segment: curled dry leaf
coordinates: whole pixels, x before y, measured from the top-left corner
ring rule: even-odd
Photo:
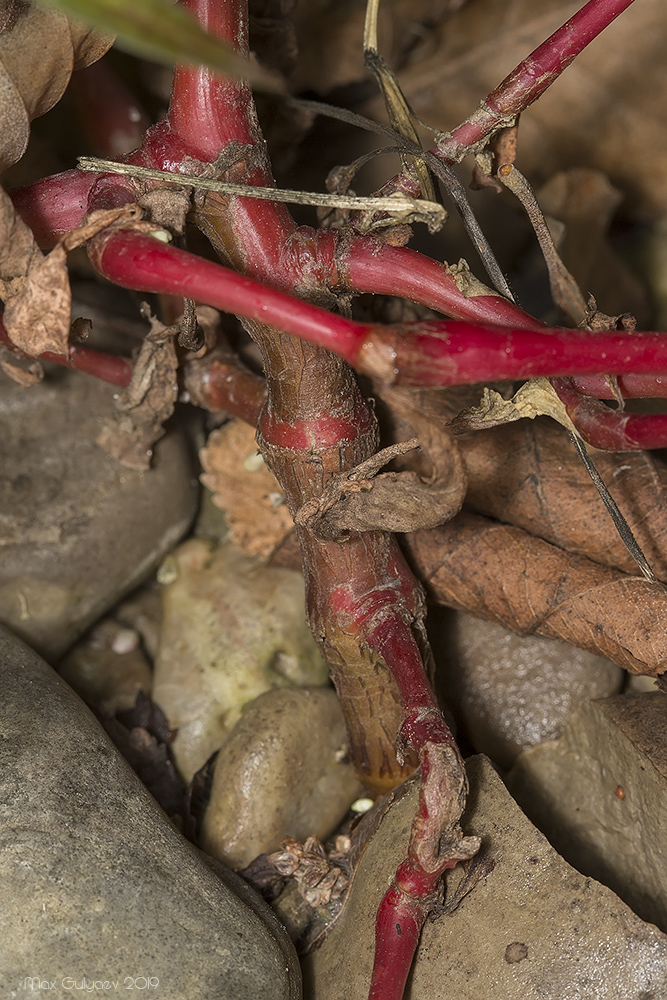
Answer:
[[[13,15],[5,29],[0,34],[0,170],[4,170],[20,159],[27,147],[31,120],[44,114],[60,100],[68,84],[72,71],[89,65],[101,57],[111,46],[114,38],[96,32],[76,21],[68,19],[60,12],[35,4],[13,5]]]
[[[322,496],[305,504],[296,515],[296,523],[307,527],[322,539],[340,539],[351,531],[385,530],[407,532],[443,524],[460,510],[466,490],[466,472],[458,447],[444,421],[418,407],[410,393],[386,390],[382,392],[386,402],[390,401],[394,415],[400,415],[402,422],[417,432],[417,437],[393,445],[381,451],[355,468],[330,480]],[[421,475],[411,469],[377,475],[381,467],[420,447],[431,466],[430,475]]]
[[[71,299],[66,263],[66,251],[60,243],[45,257],[38,248],[30,229],[16,214],[10,197],[0,188],[0,297],[5,303],[3,322],[13,343],[32,357],[48,351],[60,354],[66,353],[70,323]]]
[[[65,236],[48,255],[44,255],[38,247],[30,229],[17,214],[9,196],[0,187],[0,297],[5,303],[3,323],[13,343],[28,355],[36,356],[48,351],[58,354],[67,354],[71,314],[71,296],[67,267],[66,252],[81,245],[102,230],[112,225],[143,225],[138,220],[141,214],[139,207],[134,205],[92,213],[81,226]]]
[[[308,838],[303,845],[292,837],[286,837],[280,850],[269,855],[267,859],[279,874],[293,878],[296,882],[305,901],[314,908],[326,905],[333,899],[341,898],[349,883],[349,876],[337,863],[337,858],[335,850],[329,857],[319,839],[313,836]]]
[[[151,316],[151,329],[142,346],[134,367],[131,381],[126,390],[117,396],[116,405],[119,412],[115,420],[105,426],[97,439],[98,444],[128,468],[144,470],[149,468],[154,443],[164,434],[164,422],[172,415],[177,397],[178,387],[176,375],[178,364],[174,340],[179,331],[178,325],[166,327]]]
[[[259,455],[253,428],[239,420],[232,420],[211,434],[205,447],[200,453],[204,473],[201,477],[202,484],[213,492],[213,502],[225,511],[231,540],[248,555],[269,558],[293,529],[293,520],[284,501],[280,486]]]
[[[457,415],[450,425],[453,433],[462,434],[514,422],[525,418],[534,419],[541,415],[549,416],[573,432],[577,432],[564,406],[547,378],[536,378],[524,383],[511,399],[507,400],[494,389],[484,388],[482,398],[478,406],[467,408]]]
[[[465,504],[470,510],[517,526],[564,549],[631,574],[637,571],[634,562],[620,538],[584,467],[577,456],[565,430],[548,421],[540,419],[533,422],[525,421],[468,436],[460,441],[468,471],[469,486]],[[622,512],[642,550],[658,578],[667,581],[667,468],[658,454],[647,452],[615,453],[593,452],[595,465]]]
[[[649,582],[565,551],[519,529],[464,512],[445,526],[408,537],[409,550],[421,578],[436,601],[458,609],[464,609],[522,635],[537,634],[562,639],[598,655],[605,656],[631,672],[656,676],[667,670],[667,637],[663,626],[667,612],[667,592],[662,584]]]

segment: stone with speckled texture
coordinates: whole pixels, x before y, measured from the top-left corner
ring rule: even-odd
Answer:
[[[27,389],[0,377],[0,621],[51,661],[62,655],[78,636],[148,575],[188,529],[196,511],[198,489],[193,450],[184,429],[174,426],[156,445],[151,469],[143,472],[124,467],[95,444],[104,422],[114,414],[113,396],[119,390],[87,375],[50,366],[44,382]]]
[[[425,924],[405,1000],[615,1000],[665,1000],[667,996],[667,936],[638,918],[612,891],[577,872],[561,858],[515,804],[488,760],[479,755],[466,763],[471,789],[462,824],[465,833],[481,835],[483,852],[496,865],[451,914]],[[405,856],[410,830],[417,803],[417,784],[412,782],[408,792],[391,806],[361,858],[346,907],[321,948],[307,956],[304,971],[307,995],[313,1000],[340,1000],[343,982],[345,1000],[366,1000],[372,967],[374,913],[389,883],[389,874]],[[448,877],[447,894],[460,882],[461,872],[456,868]]]
[[[45,995],[63,1000],[76,994],[68,980],[118,984],[117,988],[95,987],[94,994],[115,995],[138,977],[151,978],[136,985],[156,1000],[299,1000],[300,973],[293,947],[275,917],[245,883],[223,868],[209,866],[171,824],[104,734],[94,717],[58,675],[24,644],[0,628],[0,877],[2,888],[0,911],[0,996],[15,999],[34,991],[32,976],[54,984]]]

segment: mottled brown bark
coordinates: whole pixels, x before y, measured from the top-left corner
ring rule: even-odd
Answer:
[[[420,619],[423,615],[423,600],[420,588],[405,565],[394,539],[384,532],[352,533],[346,541],[321,541],[303,527],[298,530],[306,588],[308,621],[320,644],[342,704],[348,727],[351,755],[361,779],[374,792],[384,792],[404,779],[416,767],[416,759],[409,755],[402,767],[396,760],[396,735],[401,724],[402,703],[392,674],[379,655],[363,641],[363,626],[344,611],[335,609],[331,594],[343,583],[357,600],[367,597],[372,603],[374,591],[392,589],[402,594],[406,615]],[[280,483],[293,516],[306,501],[319,497],[331,477],[362,462],[377,450],[378,434],[375,419],[360,393],[350,368],[336,356],[253,323],[249,331],[262,349],[267,377],[268,399],[260,421],[258,439],[265,461]]]

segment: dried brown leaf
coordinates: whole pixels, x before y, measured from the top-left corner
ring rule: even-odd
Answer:
[[[526,421],[474,434],[460,441],[468,471],[469,483],[465,507],[477,512],[517,526],[566,550],[632,574],[636,568],[565,431],[549,421],[540,419],[533,422]],[[617,503],[654,572],[659,579],[667,580],[667,468],[659,455],[647,452],[628,452],[617,455],[604,452],[593,452],[592,457],[601,476]]]
[[[365,0],[349,3],[332,0],[323,3],[318,0],[301,0],[296,9],[296,25],[299,44],[299,59],[295,76],[295,90],[312,90],[324,95],[334,88],[367,79],[362,43],[365,15]],[[393,67],[400,66],[420,47],[432,50],[430,36],[431,26],[441,21],[467,0],[395,0],[380,5],[378,23],[378,49]]]
[[[519,529],[464,512],[446,526],[408,536],[409,551],[420,575],[435,601],[469,611],[523,635],[536,634],[562,639],[607,658],[636,674],[658,675],[667,669],[667,635],[664,625],[667,609],[667,594],[664,585],[626,574],[567,552]]]
[[[564,232],[558,242],[558,250],[563,261],[584,293],[593,293],[610,313],[620,313],[628,311],[639,316],[643,325],[649,315],[645,288],[637,276],[615,252],[608,238],[608,232],[613,216],[623,199],[622,193],[611,185],[605,174],[598,170],[576,168],[553,175],[538,192],[538,202],[546,214],[564,224]]]
[[[46,257],[40,251],[28,226],[18,217],[7,194],[0,188],[0,297],[5,303],[3,322],[13,343],[28,354],[35,356],[47,351],[61,354],[67,351],[71,309],[71,296],[64,248],[59,244]]]
[[[225,511],[231,540],[249,555],[267,558],[278,548],[293,528],[292,518],[286,505],[279,484],[258,453],[254,429],[240,420],[233,420],[211,434],[205,447],[200,454],[204,473],[201,477],[202,483],[214,493],[213,502]]]
[[[403,424],[417,433],[417,437],[388,447],[356,467],[330,480],[322,496],[305,504],[296,515],[296,523],[306,526],[322,539],[337,539],[352,531],[384,530],[407,532],[444,523],[460,510],[466,490],[466,471],[457,445],[444,421],[418,406],[411,394],[395,390],[382,393],[386,403],[390,401],[395,416],[400,415]],[[420,447],[430,468],[427,474],[410,469],[377,475],[380,469],[391,461],[401,457]]]
[[[176,375],[178,364],[174,340],[179,330],[179,326],[166,327],[151,317],[151,329],[142,346],[134,367],[131,381],[126,390],[117,397],[116,402],[118,413],[116,419],[105,426],[97,439],[98,444],[128,468],[144,470],[149,468],[154,443],[164,434],[164,422],[172,415],[178,393],[178,387]]]
[[[4,170],[20,159],[25,151],[30,133],[29,124],[32,119],[43,115],[60,100],[68,84],[73,69],[86,66],[100,58],[112,44],[113,39],[67,19],[61,12],[35,4],[26,5],[24,9],[16,12],[9,27],[0,33],[0,156],[0,170]]]

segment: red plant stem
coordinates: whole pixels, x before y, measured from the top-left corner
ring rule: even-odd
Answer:
[[[263,378],[244,368],[236,358],[213,356],[208,355],[200,359],[192,360],[186,364],[184,375],[185,387],[189,395],[189,401],[213,412],[225,411],[241,419],[252,426],[257,426],[261,412],[266,402],[266,384]]]
[[[88,209],[88,201],[91,190],[97,179],[97,175],[76,170],[71,170],[45,178],[11,193],[12,201],[19,215],[32,231],[40,247],[49,248],[55,245],[62,236],[79,226]]]
[[[645,450],[665,447],[667,440],[667,414],[638,415],[612,410],[596,399],[586,398],[578,393],[569,378],[560,378],[550,380],[564,405],[570,418],[583,438],[594,447],[610,451]]]
[[[560,75],[581,51],[592,41],[614,20],[629,7],[633,0],[590,0],[581,9],[529,55],[491,92],[475,113],[450,133],[440,138],[431,152],[452,163],[460,161],[465,155],[481,147],[497,128],[512,124],[515,117],[531,105]]]
[[[394,882],[383,898],[376,915],[375,938],[376,944],[372,984],[369,994],[369,1000],[401,1000],[426,915],[425,909],[414,899],[405,894]]]
[[[531,329],[535,327],[536,321],[513,303],[482,285],[468,271],[464,277],[458,268],[443,264],[407,247],[394,247],[372,238],[359,236],[352,240],[347,248],[343,247],[337,255],[343,284],[352,292],[394,295],[412,300],[457,319]],[[464,288],[466,279],[469,287],[462,292],[459,281]]]
[[[617,385],[622,397],[627,399],[648,398],[667,398],[667,374],[660,375],[625,375],[617,377]],[[570,381],[574,389],[583,396],[592,397],[599,399],[616,399],[616,395],[611,384],[605,376],[595,375],[572,377]]]
[[[133,367],[132,362],[126,358],[101,352],[74,344],[69,344],[67,356],[49,352],[45,352],[37,356],[38,360],[52,362],[93,376],[103,381],[122,387],[128,386],[131,378]],[[26,354],[14,345],[2,323],[0,313],[0,342],[10,348],[17,356],[26,358],[32,356]]]
[[[141,145],[144,135],[150,124],[148,117],[139,104],[135,96],[112,68],[106,57],[73,74],[69,87],[79,120],[96,155],[108,158],[123,156]]]
[[[183,295],[246,318],[265,323],[340,354],[358,370],[394,385],[442,386],[543,376],[599,374],[601,367],[618,374],[650,374],[667,369],[667,334],[658,332],[628,333],[613,331],[598,333],[558,328],[525,329],[440,320],[394,326],[354,322],[259,283],[250,278],[129,229],[98,235],[90,246],[91,259],[104,276],[121,286],[138,290]]]

